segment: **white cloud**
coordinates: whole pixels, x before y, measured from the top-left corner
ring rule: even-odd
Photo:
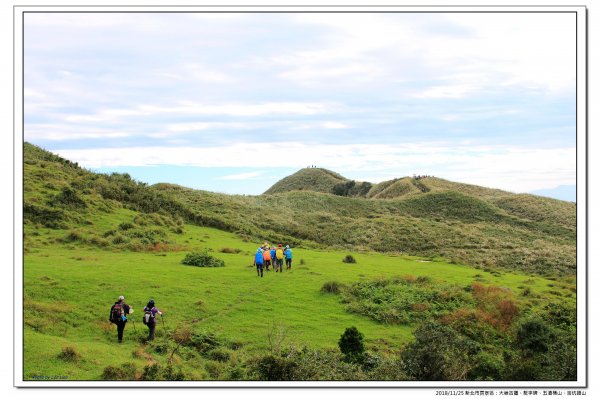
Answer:
[[[25,141],[35,142],[38,141],[70,141],[80,139],[109,139],[129,137],[134,135],[133,132],[122,130],[116,130],[112,128],[94,127],[83,127],[71,124],[62,124],[26,123],[24,131]]]
[[[142,166],[159,164],[210,167],[253,167],[268,168],[274,166],[271,157],[256,157],[256,153],[281,154],[277,161],[277,167],[303,168],[310,163],[342,173],[347,170],[360,170],[371,175],[382,174],[388,176],[393,172],[398,177],[414,174],[429,174],[457,181],[521,192],[525,192],[554,185],[575,184],[575,148],[530,149],[506,146],[456,146],[449,143],[417,143],[395,146],[383,144],[351,144],[312,145],[296,142],[280,142],[276,143],[244,143],[212,147],[152,147],[56,150],[58,154],[89,168],[128,166]],[[251,174],[239,174],[229,178],[250,178],[255,176]]]
[[[290,51],[273,57],[268,61],[286,67],[278,76],[300,85],[320,86],[361,84],[366,81],[376,81],[380,84],[419,79],[423,87],[411,95],[423,98],[457,98],[487,90],[511,87],[529,90],[536,89],[555,94],[573,90],[575,79],[575,18],[574,14],[530,13],[491,13],[465,14],[457,13],[444,15],[376,14],[305,14],[294,17],[298,23],[324,27],[328,29],[322,36],[318,49]]]
[[[225,103],[217,104],[199,103],[188,101],[181,101],[171,105],[167,104],[163,106],[151,104],[138,105],[130,108],[116,108],[100,109],[90,114],[80,115],[68,115],[63,119],[68,122],[96,122],[100,121],[111,122],[120,121],[130,117],[148,117],[171,114],[185,116],[199,116],[258,117],[283,115],[296,116],[307,116],[331,113],[341,108],[338,103],[300,102],[275,102],[253,103]],[[219,125],[212,123],[197,123],[170,124],[170,126],[174,131],[201,130]],[[221,123],[220,127],[226,126]]]
[[[252,128],[256,126],[247,123],[235,122],[190,122],[188,123],[180,123],[170,124],[166,126],[166,130],[170,132],[180,133],[181,132],[188,132],[208,130],[229,129],[235,129],[239,130]]]
[[[436,86],[428,88],[421,92],[415,93],[413,97],[420,98],[430,99],[441,98],[462,98],[476,90],[477,88],[471,85],[450,85],[448,86]]]

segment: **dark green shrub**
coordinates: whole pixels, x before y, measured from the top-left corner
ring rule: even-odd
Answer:
[[[135,227],[134,226],[132,223],[127,222],[123,222],[118,225],[119,229],[123,231],[126,231]]]
[[[534,352],[547,352],[552,339],[552,334],[550,329],[542,320],[532,319],[524,322],[520,325],[517,331],[517,345],[522,349]]]
[[[502,374],[504,373],[505,365],[503,357],[484,352],[480,352],[475,356],[473,368],[469,373],[469,380],[491,380],[496,381],[502,379]]]
[[[116,234],[112,240],[112,243],[116,245],[121,244],[127,243],[129,241],[128,238],[125,237],[119,234]]]
[[[85,208],[86,204],[84,200],[79,197],[75,190],[74,190],[69,187],[64,187],[59,194],[55,197],[53,202],[59,205],[72,208]]]
[[[192,334],[190,341],[187,345],[192,347],[202,354],[206,354],[210,351],[223,345],[220,339],[214,334],[210,332],[196,332]]]
[[[124,363],[120,367],[112,366],[108,366],[103,370],[102,379],[105,380],[122,380],[131,381],[135,380],[136,368],[134,364],[130,363]]]
[[[479,344],[459,334],[450,327],[436,322],[430,321],[421,325],[414,331],[415,341],[405,347],[401,355],[406,373],[417,380],[432,381],[454,381],[465,380],[474,364],[474,357],[479,351]]]
[[[259,380],[274,381],[289,381],[294,380],[294,376],[293,371],[296,366],[295,362],[279,356],[271,355],[267,355],[255,360],[254,369]]]
[[[23,209],[23,216],[24,220],[28,220],[33,223],[39,223],[46,227],[54,229],[62,228],[65,217],[64,211],[57,209],[50,209],[41,207],[30,203],[25,203]]]
[[[185,374],[181,369],[176,369],[171,365],[167,365],[162,371],[161,379],[163,380],[170,381],[182,381],[188,379]]]
[[[552,302],[544,307],[544,313],[542,316],[549,324],[566,330],[575,329],[577,316],[576,315],[576,306],[567,302]]]
[[[364,371],[371,371],[378,367],[379,367],[383,360],[383,359],[380,355],[370,352],[366,351],[368,352],[364,352],[361,362],[361,365]]]
[[[145,366],[142,373],[141,378],[143,380],[159,380],[160,378],[161,366],[157,363],[153,363],[155,364],[150,364]]]
[[[81,232],[77,230],[72,230],[64,237],[63,241],[68,242],[84,241],[84,238]]]
[[[403,381],[410,380],[410,378],[404,371],[404,366],[402,361],[400,358],[392,357],[382,357],[373,369],[369,369],[367,380],[384,381]]]
[[[343,258],[342,262],[347,263],[354,264],[356,263],[356,259],[351,255],[347,255]]]
[[[231,357],[231,353],[228,351],[224,349],[219,348],[215,348],[207,353],[207,356],[209,359],[221,362],[227,362],[229,361]]]
[[[196,252],[187,254],[185,258],[180,262],[183,264],[192,266],[203,267],[221,267],[225,266],[225,262],[223,260],[213,257],[206,251],[200,253]]]
[[[164,367],[157,363],[153,363],[145,366],[141,375],[141,380],[152,381],[157,381],[161,380],[166,381],[179,381],[187,379],[185,374],[180,369],[176,369],[171,365]]]
[[[338,294],[341,290],[344,285],[335,281],[326,281],[321,288],[321,292],[325,293],[329,293]]]
[[[364,343],[363,344],[364,335],[358,331],[357,327],[351,326],[353,327],[346,328],[345,332],[341,336],[338,343],[340,350],[344,356],[344,360],[351,362],[359,362],[363,359],[363,355],[365,350]]]
[[[79,360],[80,356],[74,348],[70,346],[66,346],[68,347],[63,348],[61,352],[59,353],[58,358],[64,361],[71,362],[76,362]]]

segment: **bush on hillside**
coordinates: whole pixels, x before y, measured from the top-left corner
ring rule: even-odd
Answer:
[[[405,276],[397,278],[355,282],[341,293],[348,312],[360,314],[379,322],[387,324],[405,324],[433,317],[437,317],[465,306],[472,307],[475,303],[475,299],[460,286],[430,282],[420,276],[416,278],[412,276]]]
[[[363,358],[365,349],[363,341],[364,335],[358,331],[357,327],[351,326],[353,327],[346,328],[345,332],[341,336],[338,343],[340,350],[344,356],[344,360],[350,362],[361,362]]]
[[[533,319],[524,321],[519,327],[517,331],[517,345],[521,348],[533,352],[547,352],[553,338],[550,328],[541,320]]]
[[[356,259],[351,255],[346,255],[343,259],[342,261],[345,263],[352,263],[352,264],[356,263]]]
[[[344,285],[335,281],[326,281],[321,288],[321,292],[325,293],[329,293],[338,294],[341,290]]]
[[[127,222],[124,222],[120,223],[119,226],[118,226],[120,230],[125,231],[129,230],[135,227],[134,226],[132,223],[131,223]]]
[[[200,253],[196,252],[187,254],[181,263],[187,265],[201,267],[224,267],[226,263],[222,260],[212,256],[206,251]]]
[[[450,327],[433,321],[428,321],[421,325],[414,331],[415,341],[407,345],[401,354],[406,373],[417,380],[432,381],[457,380],[466,380],[468,374],[475,366],[475,356],[479,351],[479,345],[472,340],[458,333]]]
[[[73,208],[86,208],[87,206],[84,200],[78,195],[76,191],[69,187],[64,187],[58,195],[54,198],[53,203],[61,206]]]
[[[135,380],[136,366],[132,363],[125,363],[120,366],[122,367],[112,366],[108,366],[103,370],[102,379],[105,380],[123,380],[130,381]]]
[[[152,381],[160,380],[167,381],[180,381],[188,379],[185,374],[181,369],[175,369],[172,365],[168,365],[165,367],[157,363],[153,363],[145,366],[141,375],[141,380]]]
[[[252,379],[277,381],[336,381],[367,380],[370,376],[363,371],[359,364],[343,362],[341,354],[336,351],[324,350],[314,350],[307,348],[299,350],[292,347],[280,356],[271,354],[252,359],[247,362],[248,377]],[[379,375],[373,375],[373,380],[388,379]]]
[[[76,362],[79,360],[80,356],[78,352],[76,351],[74,347],[68,346],[64,348],[63,348],[59,355],[58,354],[58,358],[64,361],[71,362]]]

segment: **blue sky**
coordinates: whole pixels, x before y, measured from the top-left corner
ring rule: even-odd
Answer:
[[[375,182],[415,174],[428,174],[452,180],[524,193],[575,185],[575,15],[566,13],[440,14],[365,13],[189,14],[27,14],[25,18],[25,139],[93,170],[127,172],[139,180],[154,183],[164,181],[217,192],[259,194],[283,177],[309,164],[325,167],[353,179]]]

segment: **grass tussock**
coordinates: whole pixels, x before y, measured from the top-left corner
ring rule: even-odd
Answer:
[[[345,287],[345,285],[341,283],[334,281],[328,281],[323,284],[323,285],[320,290],[321,292],[326,293],[339,294]]]

